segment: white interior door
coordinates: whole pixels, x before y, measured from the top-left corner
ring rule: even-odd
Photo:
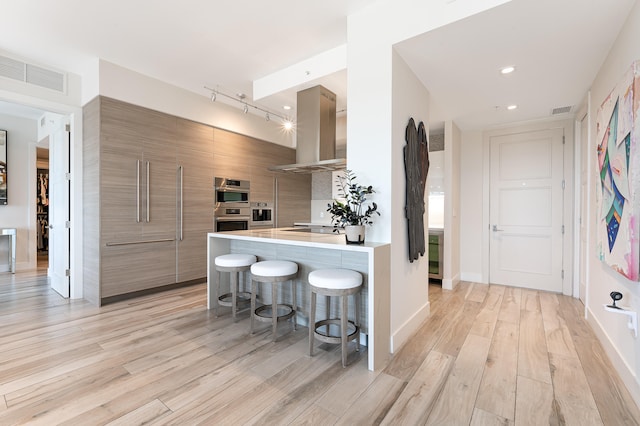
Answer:
[[[48,274],[52,288],[62,296],[68,298],[70,294],[70,281],[69,277],[70,261],[70,205],[69,198],[70,180],[66,178],[69,172],[70,134],[61,120],[51,134],[49,139],[50,147],[49,218],[49,267]]]
[[[509,285],[558,292],[562,292],[563,204],[563,129],[554,129],[490,137],[490,274],[489,279],[491,283]]]

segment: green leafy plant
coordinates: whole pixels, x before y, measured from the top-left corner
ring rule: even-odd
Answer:
[[[334,199],[332,203],[328,204],[327,211],[331,213],[331,217],[334,228],[342,227],[350,225],[370,225],[374,222],[370,219],[374,214],[381,215],[377,210],[377,205],[374,201],[366,205],[367,196],[375,192],[371,186],[365,186],[361,185],[356,182],[356,175],[350,170],[346,170],[344,175],[337,175],[339,194],[344,201]]]

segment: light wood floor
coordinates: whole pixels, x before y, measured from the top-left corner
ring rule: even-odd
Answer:
[[[47,287],[45,276],[35,273],[0,274],[0,424],[84,425],[189,424],[309,424],[313,425],[408,424],[480,425],[489,424],[546,424],[607,425],[640,424],[640,414],[586,322],[581,319],[582,305],[573,298],[514,288],[463,283],[452,293],[431,285],[432,314],[412,339],[393,358],[385,370],[375,373],[367,371],[365,354],[351,353],[351,365],[343,370],[337,346],[320,345],[312,359],[307,354],[307,329],[300,327],[296,333],[287,333],[289,324],[281,324],[282,337],[274,344],[267,330],[251,336],[246,312],[235,324],[227,313],[216,319],[207,309],[204,284],[96,308],[81,301],[64,301]]]

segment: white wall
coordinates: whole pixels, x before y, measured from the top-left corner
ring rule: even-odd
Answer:
[[[481,130],[472,132],[463,132],[461,136],[460,170],[460,206],[459,210],[460,220],[460,274],[461,280],[475,282],[482,282],[483,262],[483,242],[482,238],[483,224],[482,212],[485,204],[485,195],[483,191],[483,144]]]
[[[36,240],[37,236],[35,225],[36,217],[35,202],[37,121],[5,115],[0,115],[0,129],[7,130],[8,146],[7,176],[8,188],[8,204],[0,207],[0,228],[17,228],[16,269],[21,270],[35,269],[37,264],[36,247]],[[8,252],[8,237],[1,237],[0,242],[0,271],[9,271]]]
[[[446,121],[445,126],[445,148],[444,152],[445,190],[444,240],[443,273],[442,285],[444,289],[453,289],[460,280],[460,195],[461,133],[457,126],[451,121]]]
[[[428,215],[428,224],[429,228],[444,228],[445,224],[444,214],[445,212],[445,176],[444,151],[431,151],[429,154],[429,169],[428,173],[427,186],[429,194]]]
[[[409,263],[407,222],[405,214],[406,197],[404,189],[406,188],[406,176],[404,159],[405,135],[406,127],[410,118],[415,120],[416,126],[423,121],[427,135],[429,131],[429,104],[430,94],[400,56],[394,52],[393,57],[393,75],[392,79],[393,95],[392,131],[393,135],[391,143],[393,179],[396,184],[391,196],[391,221],[392,242],[391,267],[392,286],[391,297],[391,322],[392,350],[399,348],[426,318],[429,314],[428,285],[428,246],[425,242],[425,255]],[[425,211],[423,218],[426,238],[428,234],[428,192],[425,196]]]
[[[640,284],[628,280],[598,260],[596,248],[596,219],[592,219],[589,228],[590,237],[592,242],[589,252],[588,313],[591,324],[598,333],[616,368],[634,396],[636,403],[640,404],[640,382],[638,378],[638,370],[640,366],[640,338],[635,338],[627,328],[627,320],[621,315],[616,315],[604,311],[602,305],[611,302],[609,293],[614,290],[623,293],[622,305],[630,306],[634,311],[640,311]],[[590,214],[591,218],[597,218],[595,191],[599,189],[599,179],[596,163],[596,123],[597,109],[629,68],[633,61],[640,59],[640,4],[636,3],[594,82],[591,89],[590,128],[591,139],[588,147],[581,147],[590,154],[591,170],[589,181],[592,202]]]

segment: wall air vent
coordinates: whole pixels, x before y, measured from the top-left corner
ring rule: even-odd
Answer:
[[[0,55],[0,77],[4,77],[56,91],[61,93],[65,93],[65,87],[66,75],[57,71],[45,68]]]
[[[568,113],[571,112],[572,108],[572,106],[565,106],[561,107],[552,108],[551,115],[555,115]]]
[[[25,63],[2,56],[0,56],[0,76],[10,78],[15,80],[24,81],[25,75],[25,70],[24,72]]]
[[[32,84],[60,92],[64,92],[64,74],[30,64],[26,64],[26,82]]]

